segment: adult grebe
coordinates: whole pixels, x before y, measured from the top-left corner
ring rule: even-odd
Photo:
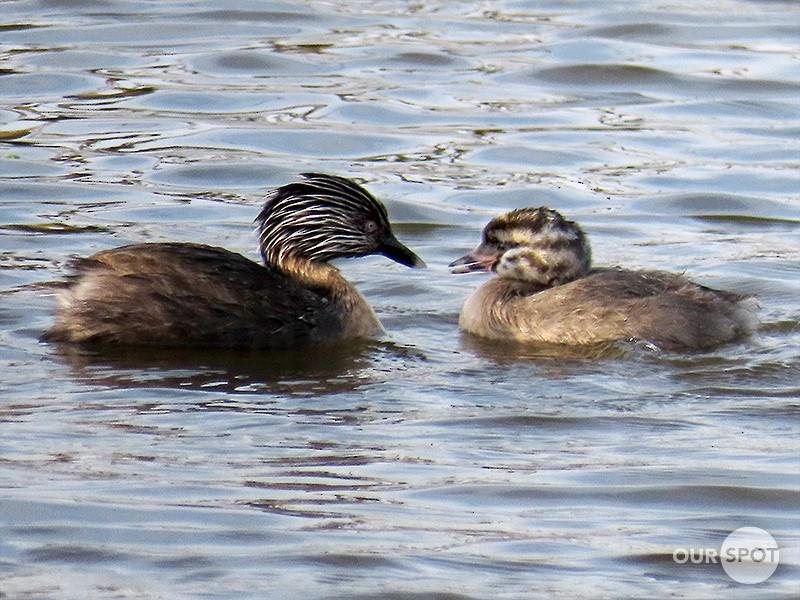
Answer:
[[[103,251],[75,262],[76,274],[60,297],[61,304],[55,325],[45,334],[44,340],[79,344],[267,348],[279,348],[330,343],[346,339],[375,337],[383,329],[365,298],[327,261],[337,258],[381,254],[408,267],[425,266],[421,260],[393,236],[385,207],[363,188],[346,178],[309,172],[302,180],[278,188],[269,193],[257,220],[263,266],[229,250],[193,243],[144,243]]]

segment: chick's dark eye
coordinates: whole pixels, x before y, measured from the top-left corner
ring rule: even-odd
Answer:
[[[500,242],[499,240],[492,238],[487,238],[484,242],[486,245],[491,246],[502,252],[506,251],[510,248],[510,244]]]

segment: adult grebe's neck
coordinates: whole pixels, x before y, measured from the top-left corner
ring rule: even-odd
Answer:
[[[290,257],[282,259],[278,265],[268,265],[268,267],[281,273],[302,287],[323,297],[330,299],[332,312],[340,317],[342,328],[348,333],[348,337],[370,336],[383,332],[383,328],[370,305],[357,289],[343,277],[339,269],[328,263],[299,257]]]
[[[338,269],[329,263],[311,260],[301,257],[289,256],[274,264],[267,265],[268,268],[279,272],[295,281],[303,287],[328,295],[326,292],[330,292],[330,295],[337,296],[353,286],[346,281]]]

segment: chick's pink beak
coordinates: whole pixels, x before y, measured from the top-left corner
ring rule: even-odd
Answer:
[[[459,274],[480,271],[491,271],[497,262],[498,258],[498,253],[490,251],[482,245],[472,252],[452,262],[449,266],[453,274]]]

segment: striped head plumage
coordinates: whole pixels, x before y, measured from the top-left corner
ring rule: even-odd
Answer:
[[[263,208],[257,219],[261,254],[267,266],[281,266],[288,259],[302,259],[310,261],[324,262],[337,258],[354,257],[381,254],[401,264],[413,267],[424,266],[423,261],[396,239],[392,232],[385,206],[361,186],[348,179],[319,173],[305,173],[302,180],[279,187],[269,193]]]
[[[492,219],[483,230],[482,242],[476,250],[453,262],[450,266],[455,274],[476,271],[494,271],[501,277],[526,281],[549,287],[575,280],[588,274],[591,264],[591,253],[588,241],[583,231],[575,222],[567,220],[557,211],[545,207],[517,209]]]

